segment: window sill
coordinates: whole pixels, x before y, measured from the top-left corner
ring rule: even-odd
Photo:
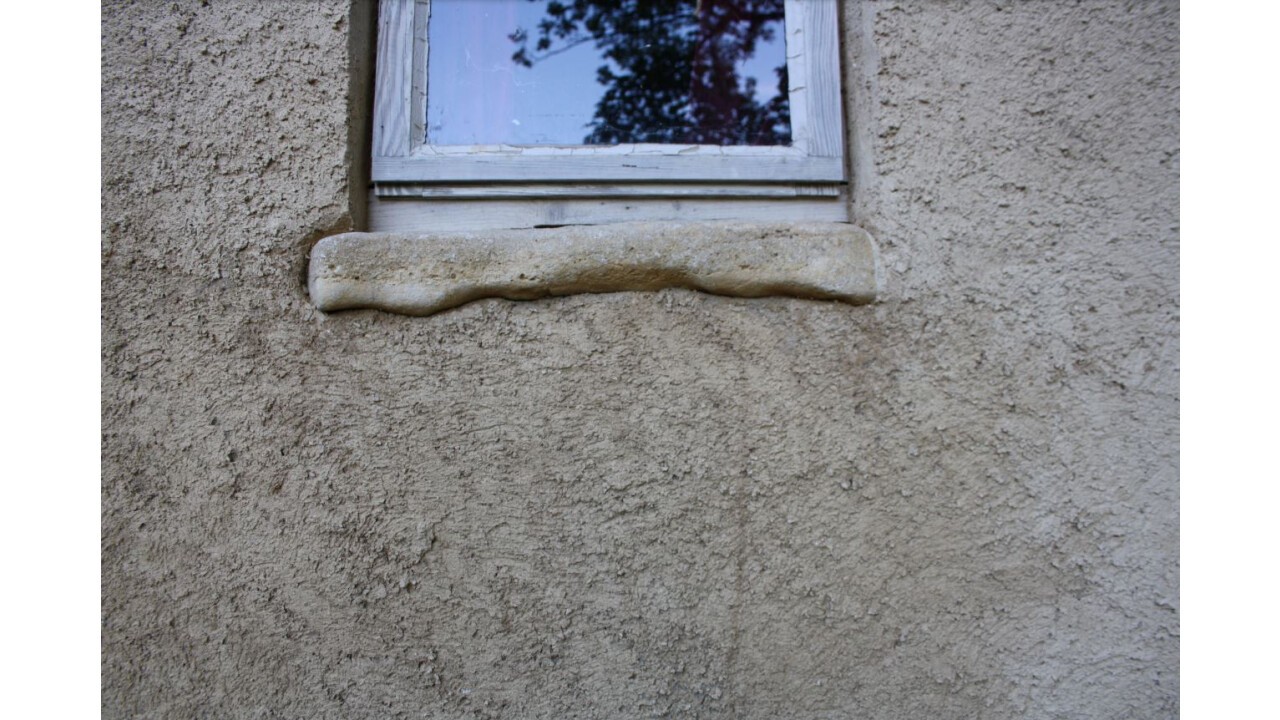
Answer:
[[[428,315],[486,297],[526,300],[573,294],[684,288],[734,297],[789,296],[863,304],[875,301],[881,282],[877,251],[871,235],[856,226],[837,222],[775,225],[735,223],[625,223],[540,229],[410,234],[386,233],[348,233],[324,238],[312,249],[308,283],[313,303],[324,312],[367,307],[411,315]]]

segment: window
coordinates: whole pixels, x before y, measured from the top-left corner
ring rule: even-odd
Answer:
[[[470,229],[647,220],[846,220],[836,0],[380,0],[375,88],[370,226],[373,230]],[[651,86],[669,64],[680,78],[667,84],[690,89],[684,98]],[[531,109],[512,106],[520,86],[542,82]],[[667,120],[656,125],[636,119],[654,104]],[[549,81],[572,71],[577,90],[551,87]],[[564,106],[571,129],[542,122]],[[481,73],[458,80],[462,73],[480,66]],[[720,113],[727,101],[739,103]]]
[[[874,302],[883,281],[872,236],[849,222],[840,102],[837,0],[379,0],[368,230],[324,238],[312,247],[308,283],[313,301],[323,312],[366,307],[423,316],[488,296],[524,300],[556,295],[683,288],[742,297],[781,295],[859,303]],[[518,105],[515,96],[533,87],[533,104]],[[637,220],[664,222],[592,227]],[[369,84],[356,79],[353,96]]]

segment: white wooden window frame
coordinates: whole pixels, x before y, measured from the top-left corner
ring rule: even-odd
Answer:
[[[433,145],[426,143],[427,61],[430,0],[380,0],[371,169],[375,197],[461,199],[539,197],[681,197],[740,198],[837,196],[844,181],[843,136],[840,84],[837,0],[785,0],[785,16],[792,145],[779,147],[640,144],[596,146]]]

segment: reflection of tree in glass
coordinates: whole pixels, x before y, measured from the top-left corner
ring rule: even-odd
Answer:
[[[755,100],[757,81],[751,76],[740,82],[737,72],[742,63],[755,55],[758,43],[773,41],[781,32],[784,15],[783,0],[551,0],[536,30],[537,38],[530,49],[530,33],[520,28],[509,37],[520,46],[511,59],[527,67],[577,45],[591,41],[612,64],[601,65],[596,78],[607,89],[597,105],[585,144],[652,143],[735,145],[789,145],[790,125],[785,56],[776,73],[779,93],[763,104]]]

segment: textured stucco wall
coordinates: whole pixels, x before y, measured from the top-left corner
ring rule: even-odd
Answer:
[[[571,297],[525,303],[489,299],[429,318],[314,311],[305,294],[306,252],[318,236],[350,228],[347,174],[348,8],[343,1],[105,3],[103,10],[103,711],[105,717],[596,717],[664,714],[725,717],[1164,718],[1176,713],[1178,692],[1178,20],[1175,2],[850,2],[844,10],[857,220],[879,238],[889,279],[885,302],[865,307],[791,299],[737,300],[680,291]]]

